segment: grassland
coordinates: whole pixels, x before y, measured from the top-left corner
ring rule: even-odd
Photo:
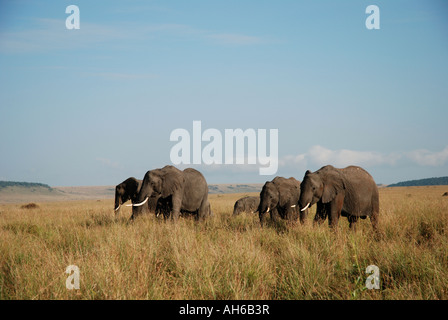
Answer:
[[[214,216],[199,224],[190,218],[182,218],[176,224],[156,218],[152,215],[143,216],[128,224],[130,209],[123,210],[121,218],[114,219],[113,200],[38,203],[38,208],[22,209],[20,204],[0,205],[0,299],[333,299],[448,299],[448,197],[441,197],[448,187],[430,187],[380,188],[380,236],[373,236],[369,220],[361,220],[357,232],[349,231],[346,219],[341,218],[337,234],[330,231],[326,223],[320,226],[312,226],[313,207],[305,225],[271,224],[262,229],[256,215],[246,214],[232,218],[233,202],[243,194],[210,195]],[[77,265],[80,270],[80,290],[67,290],[65,269],[68,265]],[[381,289],[365,289],[366,269],[370,265],[377,265],[380,271]]]

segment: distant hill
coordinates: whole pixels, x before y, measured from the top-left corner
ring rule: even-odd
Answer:
[[[49,185],[40,183],[20,182],[8,181],[0,181],[0,190],[4,188],[13,187],[23,187],[27,188],[40,187],[51,189],[51,188]]]
[[[105,199],[114,197],[115,186],[74,187],[50,187],[49,185],[41,183],[20,182],[4,181],[0,181],[0,203],[12,203],[35,202],[58,201],[81,200]]]
[[[417,186],[425,186],[444,185],[448,185],[448,175],[447,177],[429,178],[417,180],[413,180],[401,182],[394,184],[388,185],[388,187],[396,187]]]
[[[60,195],[58,191],[45,184],[39,183],[20,182],[4,181],[0,181],[0,203],[7,203],[47,201],[53,199],[57,200]]]

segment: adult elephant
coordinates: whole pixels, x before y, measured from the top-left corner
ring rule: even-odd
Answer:
[[[260,202],[260,197],[258,196],[247,196],[237,200],[234,205],[233,215],[235,216],[240,214],[243,212],[247,212],[252,213],[257,212],[258,207]]]
[[[295,222],[300,214],[300,221],[303,225],[308,211],[306,210],[299,212],[297,205],[301,193],[300,186],[300,182],[291,176],[289,179],[277,176],[271,181],[265,183],[260,194],[260,203],[258,209],[261,226],[263,226],[266,214],[270,212],[271,219],[275,220],[279,217]]]
[[[301,195],[298,204],[302,211],[317,203],[317,213],[314,220],[319,223],[323,221],[328,217],[330,227],[336,227],[341,215],[347,217],[351,228],[354,227],[359,218],[365,219],[366,217],[370,217],[373,228],[377,230],[379,211],[379,195],[377,186],[373,178],[367,171],[360,167],[356,166],[351,166],[341,169],[328,165],[323,167],[315,172],[307,171],[301,184]]]
[[[170,165],[168,165],[160,169],[150,170],[145,174],[140,191],[137,197],[137,201],[132,206],[138,210],[133,210],[132,220],[140,213],[138,208],[143,205],[150,199],[156,203],[160,200],[164,203],[164,211],[168,207],[171,211],[173,219],[177,221],[181,211],[192,212],[197,212],[196,219],[202,219],[211,214],[210,205],[208,201],[208,185],[203,175],[198,171],[192,168],[188,168],[182,171]]]

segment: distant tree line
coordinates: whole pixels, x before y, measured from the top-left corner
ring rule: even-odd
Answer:
[[[413,180],[401,182],[394,184],[389,185],[388,187],[395,187],[416,186],[425,186],[444,185],[448,185],[448,176],[446,177],[429,178],[417,180]]]
[[[52,188],[49,185],[40,183],[19,182],[9,181],[0,181],[0,189],[17,186],[24,187],[29,187],[27,188],[36,187],[42,187],[50,189]]]

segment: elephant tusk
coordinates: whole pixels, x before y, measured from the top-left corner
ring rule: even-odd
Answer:
[[[270,209],[269,206],[266,212],[267,213],[269,213]]]
[[[114,211],[118,211],[120,209],[121,205],[118,206],[118,207],[114,209]]]
[[[296,206],[297,205],[292,205],[291,208],[295,208]]]
[[[309,203],[302,209],[301,210],[301,211],[305,211],[310,205],[310,203]]]
[[[144,201],[140,203],[136,204],[126,205],[129,206],[134,206],[136,207],[141,206],[147,202],[149,198],[150,197],[146,197]]]

